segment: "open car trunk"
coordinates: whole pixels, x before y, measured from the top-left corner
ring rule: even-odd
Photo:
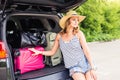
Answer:
[[[15,80],[16,77],[19,80],[27,80],[31,79],[38,80],[49,80],[47,79],[56,80],[69,80],[68,69],[67,71],[64,67],[64,63],[63,62],[60,64],[54,67],[45,66],[45,68],[44,69],[40,69],[22,74],[18,75],[18,73],[16,76],[15,65],[14,67],[15,62],[14,57],[15,59],[14,52],[15,50],[21,48],[21,32],[30,32],[36,30],[40,31],[41,33],[44,32],[53,32],[58,33],[61,29],[58,24],[59,18],[62,17],[62,14],[60,13],[64,13],[70,10],[70,9],[74,9],[79,6],[84,2],[87,0],[0,0],[0,18],[1,16],[0,22],[1,26],[0,27],[2,35],[3,36],[0,36],[5,43],[6,50],[7,56],[6,60],[7,62],[7,68],[6,68],[8,72],[7,73],[10,78],[10,80]],[[59,14],[59,17],[58,16]]]
[[[15,68],[14,65],[14,50],[17,49],[21,48],[21,38],[20,34],[21,30],[23,32],[30,32],[32,28],[33,29],[38,30],[41,32],[47,31],[48,32],[53,32],[58,33],[61,29],[58,24],[58,20],[59,20],[58,16],[57,16],[53,14],[48,16],[47,14],[37,14],[25,13],[21,13],[19,14],[13,14],[10,16],[8,18],[6,22],[6,40],[8,45],[11,52],[10,55],[11,53],[13,64],[13,68]],[[22,74],[17,74],[15,73],[17,72],[13,71],[15,75],[15,77],[21,80],[26,79],[33,79],[40,80],[38,79],[43,80],[48,80],[50,78],[52,80],[65,80],[69,78],[69,76],[68,71],[64,68],[64,64],[62,61],[59,65],[52,67],[46,65],[45,68],[41,69],[39,69],[32,71]],[[55,74],[56,76],[56,78],[51,76]],[[46,76],[48,77],[45,77]]]

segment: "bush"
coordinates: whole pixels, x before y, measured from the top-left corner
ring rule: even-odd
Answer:
[[[109,0],[108,1],[104,0],[106,1],[102,0],[89,0],[81,6],[76,9],[76,10],[79,14],[87,16],[86,17],[86,18],[82,23],[81,21],[80,28],[85,34],[87,39],[87,41],[91,42],[92,41],[107,41],[120,38],[120,22],[119,24],[120,20],[120,6],[118,2],[108,2]]]

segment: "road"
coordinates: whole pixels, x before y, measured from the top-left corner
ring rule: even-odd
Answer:
[[[96,72],[98,76],[98,80],[120,80],[120,40],[114,40],[116,41],[106,42],[96,42],[88,43],[89,48],[90,48],[91,55],[93,59],[93,60],[97,67],[97,71]]]

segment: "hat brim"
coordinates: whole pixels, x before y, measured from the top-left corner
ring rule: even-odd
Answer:
[[[60,19],[59,24],[62,29],[64,29],[66,21],[70,18],[73,17],[78,17],[79,21],[79,23],[84,20],[86,16],[76,15],[67,15],[69,16],[65,16]]]

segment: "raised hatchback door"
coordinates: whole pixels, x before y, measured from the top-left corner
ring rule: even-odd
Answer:
[[[68,10],[76,7],[81,5],[82,3],[86,1],[87,0],[9,0],[9,2],[11,5],[14,4],[18,4],[31,5],[38,6],[42,7],[46,9],[47,6],[48,10],[50,7],[53,11],[54,10],[58,12],[64,12],[68,11]]]

